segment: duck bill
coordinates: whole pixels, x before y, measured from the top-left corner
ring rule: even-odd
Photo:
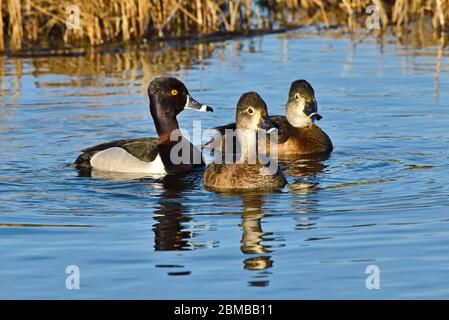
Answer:
[[[264,130],[268,133],[270,133],[275,130],[277,129],[271,121],[270,121],[268,117],[262,117],[258,125],[258,128]]]
[[[313,113],[312,113],[309,115],[308,115],[311,120],[313,121],[317,120],[318,121],[322,119],[323,117],[319,114],[315,112]]]
[[[187,95],[187,100],[184,109],[189,109],[198,111],[203,112],[213,112],[213,109],[210,107],[204,104],[199,103],[199,102],[194,99],[189,95]]]
[[[306,106],[304,110],[304,113],[313,121],[318,120],[318,121],[322,119],[322,117],[317,111],[318,109],[316,101],[314,97],[310,102],[306,102]]]

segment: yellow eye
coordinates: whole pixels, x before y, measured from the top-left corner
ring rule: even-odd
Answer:
[[[179,92],[175,89],[174,89],[172,90],[171,91],[171,95],[176,96],[178,93]]]

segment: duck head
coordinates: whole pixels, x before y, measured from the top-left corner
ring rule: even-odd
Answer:
[[[313,123],[315,120],[319,120],[323,117],[318,113],[317,103],[315,97],[314,91],[311,85],[305,80],[297,80],[292,82],[289,93],[288,101],[286,105],[286,115],[287,119],[292,126],[301,128],[302,127],[306,127]]]
[[[275,129],[273,124],[268,117],[267,106],[263,99],[255,92],[247,92],[242,95],[239,100],[237,104],[236,117],[236,125],[238,129],[248,129],[255,130],[262,129],[270,132]]]
[[[149,104],[151,116],[155,122],[156,128],[159,134],[160,135],[175,129],[178,127],[176,116],[185,109],[207,112],[205,111],[212,112],[212,108],[204,104],[200,103],[190,96],[189,92],[185,85],[178,79],[171,77],[160,77],[151,81],[148,88]]]
[[[189,92],[185,85],[178,79],[171,77],[161,77],[159,78],[155,78],[150,84],[148,88],[148,94],[150,102],[150,109],[154,118],[153,112],[159,115],[175,116],[185,109],[190,109],[198,111],[206,111],[213,112],[212,108],[206,105],[200,103],[190,96]]]

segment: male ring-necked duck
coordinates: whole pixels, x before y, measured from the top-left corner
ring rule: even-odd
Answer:
[[[296,155],[327,154],[333,151],[333,146],[330,138],[324,131],[315,124],[315,120],[319,120],[323,117],[317,113],[317,105],[313,88],[306,80],[297,80],[291,83],[288,99],[285,109],[285,116],[277,115],[269,117],[278,130],[278,155]],[[220,151],[225,151],[225,146],[228,142],[225,134],[227,129],[235,130],[235,123],[231,123],[214,129],[218,130],[221,135],[216,142],[214,139],[205,146]]]
[[[268,116],[266,104],[260,96],[254,92],[249,92],[242,95],[237,103],[236,118],[236,136],[241,147],[241,155],[237,162],[229,163],[211,163],[207,168],[204,175],[204,183],[205,187],[218,191],[246,190],[261,189],[276,189],[284,186],[288,183],[276,162],[272,169],[267,163],[261,163],[260,158],[253,153],[258,154],[256,133],[258,129],[262,129],[268,132],[275,129]],[[252,156],[254,161],[249,161]]]
[[[179,128],[176,116],[185,109],[191,109],[199,111],[214,111],[211,107],[199,103],[191,97],[185,85],[176,78],[166,77],[153,79],[148,88],[149,106],[151,115],[154,121],[159,138],[145,138],[118,140],[85,149],[75,162],[75,167],[82,171],[98,170],[127,173],[164,174],[174,172],[188,171],[197,166],[204,166],[201,152],[179,133]],[[180,142],[178,153],[179,160],[173,161],[171,151]],[[182,161],[183,150],[189,150],[187,161]],[[173,139],[172,133],[176,133],[177,139]]]

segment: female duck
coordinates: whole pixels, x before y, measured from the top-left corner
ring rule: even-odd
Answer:
[[[269,161],[263,164],[258,155],[256,132],[261,129],[269,132],[275,128],[269,119],[267,112],[267,106],[260,96],[254,92],[249,92],[242,95],[238,101],[236,113],[236,136],[239,143],[241,153],[236,155],[237,161],[230,163],[213,163],[208,166],[204,175],[204,186],[213,190],[222,191],[264,189],[277,189],[285,186],[287,182],[282,172],[277,164]]]
[[[323,117],[317,113],[317,105],[313,88],[306,80],[297,80],[292,83],[289,91],[289,95],[285,110],[286,116],[276,116],[270,117],[274,124],[279,129],[278,152],[281,155],[285,155],[296,154],[300,155],[317,154],[324,154],[331,153],[333,149],[332,143],[328,135],[315,124],[315,120],[319,120]]]
[[[182,172],[191,170],[197,166],[205,166],[200,151],[179,133],[179,128],[176,116],[185,109],[191,109],[199,111],[213,111],[213,109],[194,100],[183,83],[175,78],[167,77],[153,79],[148,88],[150,113],[154,121],[159,138],[145,138],[118,140],[102,144],[83,150],[82,154],[75,161],[75,167],[82,171],[99,170],[126,173],[163,174],[175,172]]]
[[[278,146],[278,155],[299,155],[322,154],[327,154],[332,152],[333,148],[332,142],[328,135],[315,124],[315,120],[319,120],[323,117],[317,113],[317,105],[313,88],[306,80],[296,80],[291,85],[288,100],[285,109],[285,116],[277,115],[269,117],[275,127],[279,129]],[[226,129],[235,129],[235,123],[215,128],[222,135],[218,137],[218,141],[213,140],[205,146],[224,151],[225,145],[228,143],[225,138]]]

